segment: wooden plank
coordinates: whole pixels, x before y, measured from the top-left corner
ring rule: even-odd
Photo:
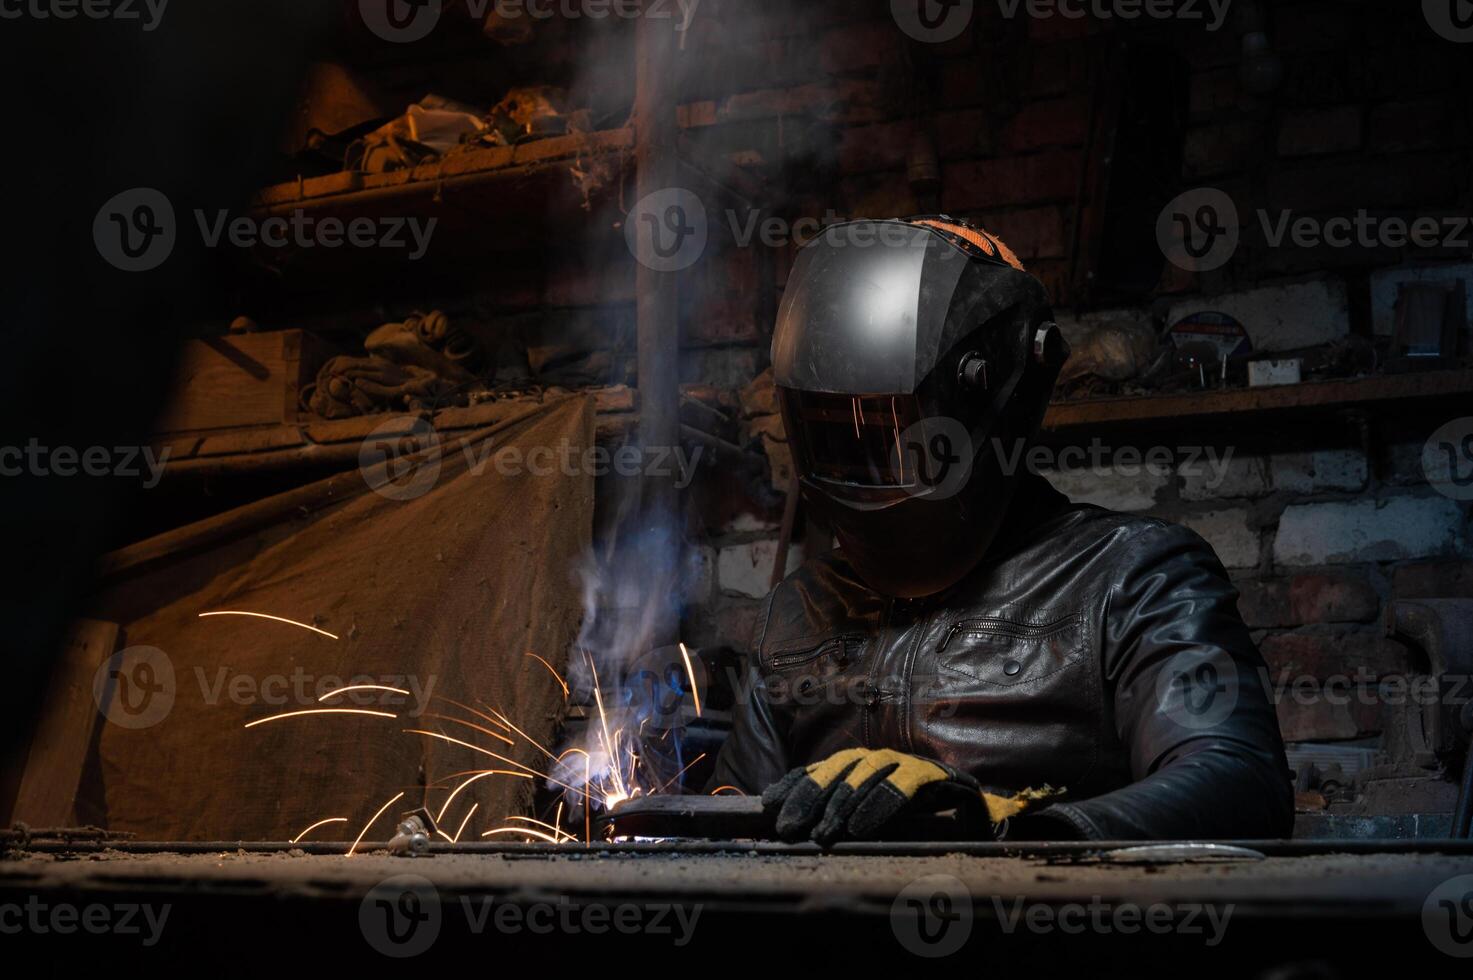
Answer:
[[[1044,422],[1044,429],[1053,431],[1118,422],[1166,420],[1312,408],[1345,407],[1387,401],[1473,393],[1473,370],[1451,370],[1254,388],[1094,399],[1051,404]]]
[[[11,818],[38,827],[63,827],[76,825],[75,804],[85,762],[95,734],[99,713],[92,694],[96,671],[116,651],[121,631],[118,624],[84,618],[74,623],[66,638],[41,709]]]
[[[407,169],[378,174],[338,174],[270,186],[258,192],[251,207],[257,213],[279,213],[290,210],[351,205],[381,198],[435,192],[444,187],[504,183],[510,191],[518,179],[549,172],[556,167],[569,167],[576,161],[590,156],[627,154],[633,147],[632,127],[591,133],[578,133],[532,141],[512,147],[487,147],[462,151]]]

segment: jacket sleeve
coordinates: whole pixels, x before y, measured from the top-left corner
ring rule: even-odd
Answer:
[[[773,598],[769,596],[763,607],[750,652],[743,662],[743,673],[735,693],[732,728],[719,753],[713,774],[706,788],[706,793],[723,786],[733,786],[749,795],[757,795],[790,770],[786,734],[775,719],[767,689],[760,674],[760,649]]]
[[[1130,755],[1133,784],[1092,799],[1060,803],[1016,820],[1008,837],[1132,840],[1287,838],[1293,830],[1293,794],[1275,711],[1265,688],[1267,670],[1236,608],[1237,594],[1208,543],[1180,526],[1156,524],[1128,540],[1117,580],[1108,596],[1101,637],[1105,683],[1113,695],[1115,729]]]

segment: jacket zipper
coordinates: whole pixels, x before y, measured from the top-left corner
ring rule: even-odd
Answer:
[[[862,640],[862,634],[843,634],[825,640],[815,646],[810,647],[806,646],[801,649],[774,655],[770,661],[772,669],[781,669],[806,663],[815,660],[826,650],[836,645],[845,646],[849,643]]]
[[[1050,623],[1042,624],[1021,624],[995,618],[983,618],[957,621],[949,627],[938,648],[938,652],[943,652],[958,633],[969,633],[1008,636],[1018,638],[1036,638],[1051,635],[1066,628],[1075,621],[1075,617],[1066,617]]]

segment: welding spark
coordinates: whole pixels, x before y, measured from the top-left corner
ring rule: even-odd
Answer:
[[[565,700],[570,696],[570,690],[569,686],[564,679],[548,661],[535,653],[528,652],[523,655],[532,658],[543,664],[556,680],[562,689]]]
[[[385,811],[396,802],[404,796],[404,792],[402,791],[384,804],[373,816],[360,832],[358,836],[350,847],[347,856],[352,856],[355,852],[357,847],[370,828]]]
[[[528,772],[533,775],[547,780],[551,783],[581,795],[588,799],[590,795],[585,791],[562,782],[549,775],[522,764],[477,745],[457,739],[444,734],[425,730],[405,729],[405,733],[422,735],[439,739],[471,749]]]
[[[472,806],[466,814],[458,828],[451,842],[457,844],[467,824],[480,804],[474,802]]]
[[[341,822],[347,822],[347,817],[338,817],[336,818],[329,818],[313,823],[294,837],[290,839],[289,843],[295,844],[312,831],[320,827],[330,823]]]
[[[352,714],[391,718],[397,718],[396,714],[385,712],[365,709],[343,708],[323,708],[319,709],[306,709],[284,713],[255,720],[244,725],[245,728],[250,728],[269,722],[291,717],[307,715],[334,714]]]
[[[723,791],[730,791],[730,795],[746,795],[740,788],[732,785],[723,785],[715,788],[711,791],[710,795],[714,796],[723,794]]]
[[[557,838],[544,832],[524,827],[500,827],[483,832],[480,836],[484,838],[498,833],[518,833],[553,844],[562,843]]]
[[[430,712],[425,712],[422,717],[435,718],[465,726],[486,735],[501,740],[511,747],[515,744],[512,739],[469,721],[438,713]]]
[[[508,731],[512,729],[502,721],[492,717],[477,709],[463,703],[447,697],[436,695],[431,700],[440,700],[466,711],[487,722],[500,726]]]
[[[488,710],[513,731],[526,739],[529,743],[551,759],[557,761],[558,757],[540,743],[514,724],[500,712],[487,706]]]
[[[349,692],[363,690],[376,690],[409,696],[412,692],[391,686],[368,684],[359,684],[342,687],[328,692],[319,697],[319,703]]]
[[[687,771],[703,759],[707,753],[702,753],[657,788],[654,792],[661,792],[678,779]]]
[[[512,815],[505,818],[510,821],[520,821],[532,824],[552,832],[555,837],[565,837],[569,840],[576,840],[573,836],[554,824],[549,824],[545,822],[528,817],[516,815]]]
[[[617,759],[614,743],[609,734],[606,714],[596,666],[591,655],[584,651],[593,679],[593,691],[599,715],[605,749],[608,753],[611,759]],[[616,765],[611,771],[615,779],[615,794],[619,800],[625,799],[630,795],[622,784],[622,777],[619,769]]]
[[[684,659],[686,669],[690,684],[690,688],[694,702],[696,716],[701,718],[701,709],[700,700],[690,655],[688,649],[681,641],[678,645]]]
[[[232,610],[223,610],[219,611],[203,612],[197,615],[201,618],[215,616],[243,616],[267,619],[292,625],[320,634],[334,640],[340,639],[336,635],[309,624],[273,615],[255,612]]]
[[[449,807],[457,795],[464,789],[472,783],[487,776],[499,774],[531,779],[532,775],[513,771],[492,769],[479,771],[463,782],[452,791],[445,801],[440,811],[436,816],[436,822],[442,820]]]

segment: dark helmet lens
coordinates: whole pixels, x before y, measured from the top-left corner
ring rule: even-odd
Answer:
[[[915,485],[916,472],[908,462],[902,437],[921,417],[916,397],[899,394],[850,396],[782,389],[782,394],[793,430],[793,445],[801,475],[828,483],[859,488],[907,488]]]

